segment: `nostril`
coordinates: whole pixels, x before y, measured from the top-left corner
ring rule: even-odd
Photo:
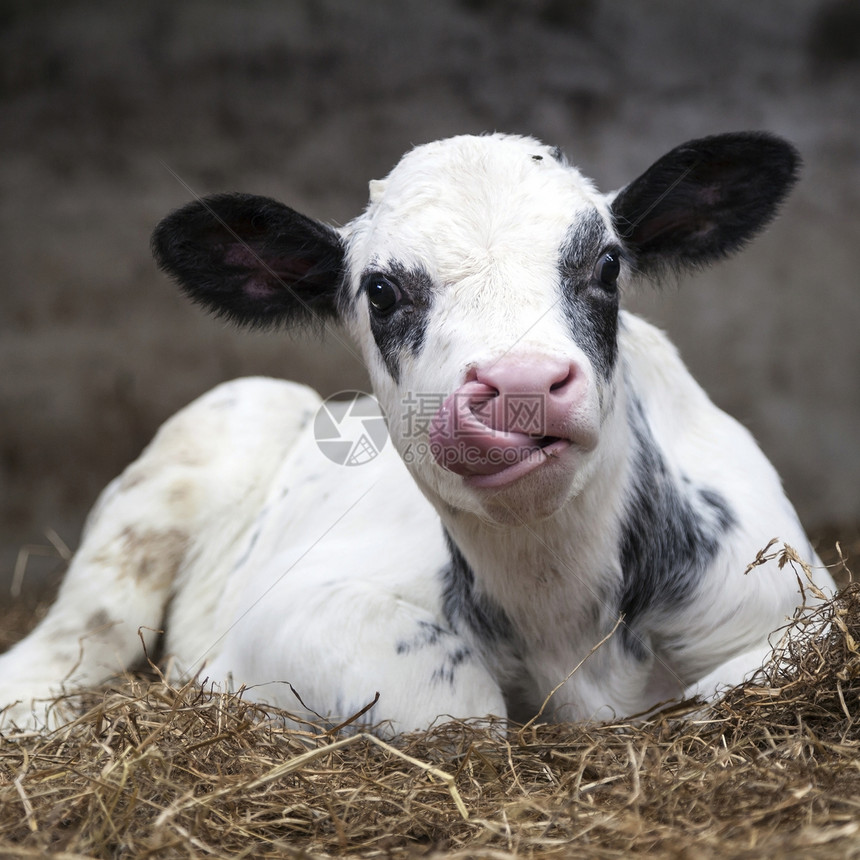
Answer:
[[[563,379],[558,380],[550,385],[550,392],[557,393],[563,389],[572,381],[573,373],[572,371],[568,371],[565,375]]]
[[[567,387],[573,383],[577,375],[577,365],[571,364],[564,373],[563,377],[556,379],[556,381],[550,384],[550,393],[561,394]]]

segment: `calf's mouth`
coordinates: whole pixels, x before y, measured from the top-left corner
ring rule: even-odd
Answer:
[[[466,383],[446,399],[431,421],[430,434],[431,451],[437,463],[447,470],[463,477],[469,485],[478,488],[497,488],[512,483],[559,455],[573,444],[571,439],[548,431],[542,412],[533,394],[520,396],[508,394],[503,397],[489,385],[474,380]]]

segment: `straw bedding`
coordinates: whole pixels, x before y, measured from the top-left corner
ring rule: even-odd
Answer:
[[[389,743],[344,727],[328,732],[285,728],[277,713],[231,696],[214,695],[196,686],[172,687],[155,673],[131,675],[73,701],[79,717],[52,735],[0,737],[0,858],[406,857],[625,857],[641,855],[660,858],[860,857],[860,585],[848,583],[837,598],[794,624],[795,635],[780,644],[775,661],[753,682],[733,689],[712,708],[686,702],[645,721],[612,725],[532,725],[507,729],[454,722]],[[770,549],[806,583],[805,573],[789,549]]]

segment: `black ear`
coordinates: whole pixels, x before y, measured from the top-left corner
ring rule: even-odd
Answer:
[[[799,155],[790,144],[770,134],[749,132],[718,135],[688,142],[670,151],[638,178],[617,194],[612,205],[616,228],[634,255],[640,270],[647,273],[668,265],[676,267],[701,265],[714,261],[739,249],[771,220],[796,180],[800,164]]]
[[[344,265],[344,248],[340,237],[332,228],[308,218],[272,199],[244,194],[222,194],[195,201],[172,213],[159,223],[152,236],[152,249],[159,266],[176,280],[187,295],[208,308],[239,323],[253,325],[318,323],[337,316],[337,297]]]

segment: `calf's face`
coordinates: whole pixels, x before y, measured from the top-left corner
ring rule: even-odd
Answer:
[[[611,402],[615,368],[619,278],[628,266],[605,199],[553,150],[532,140],[491,137],[463,137],[422,147],[406,155],[386,180],[373,184],[369,209],[345,229],[345,319],[362,350],[394,442],[413,474],[425,488],[451,505],[503,519],[546,516],[580,488]]]
[[[587,485],[607,446],[618,444],[615,431],[626,418],[615,406],[622,383],[617,340],[619,287],[635,273],[706,263],[737,248],[768,221],[796,176],[797,156],[786,143],[765,134],[734,134],[694,141],[672,151],[617,195],[604,197],[556,151],[532,139],[498,135],[454,138],[419,147],[407,154],[384,181],[372,182],[369,208],[339,232],[317,223],[272,200],[244,195],[223,195],[195,202],[167,217],[154,232],[153,249],[159,262],[195,300],[245,324],[344,322],[361,348],[394,443],[418,482],[440,503],[514,525],[551,515]]]

